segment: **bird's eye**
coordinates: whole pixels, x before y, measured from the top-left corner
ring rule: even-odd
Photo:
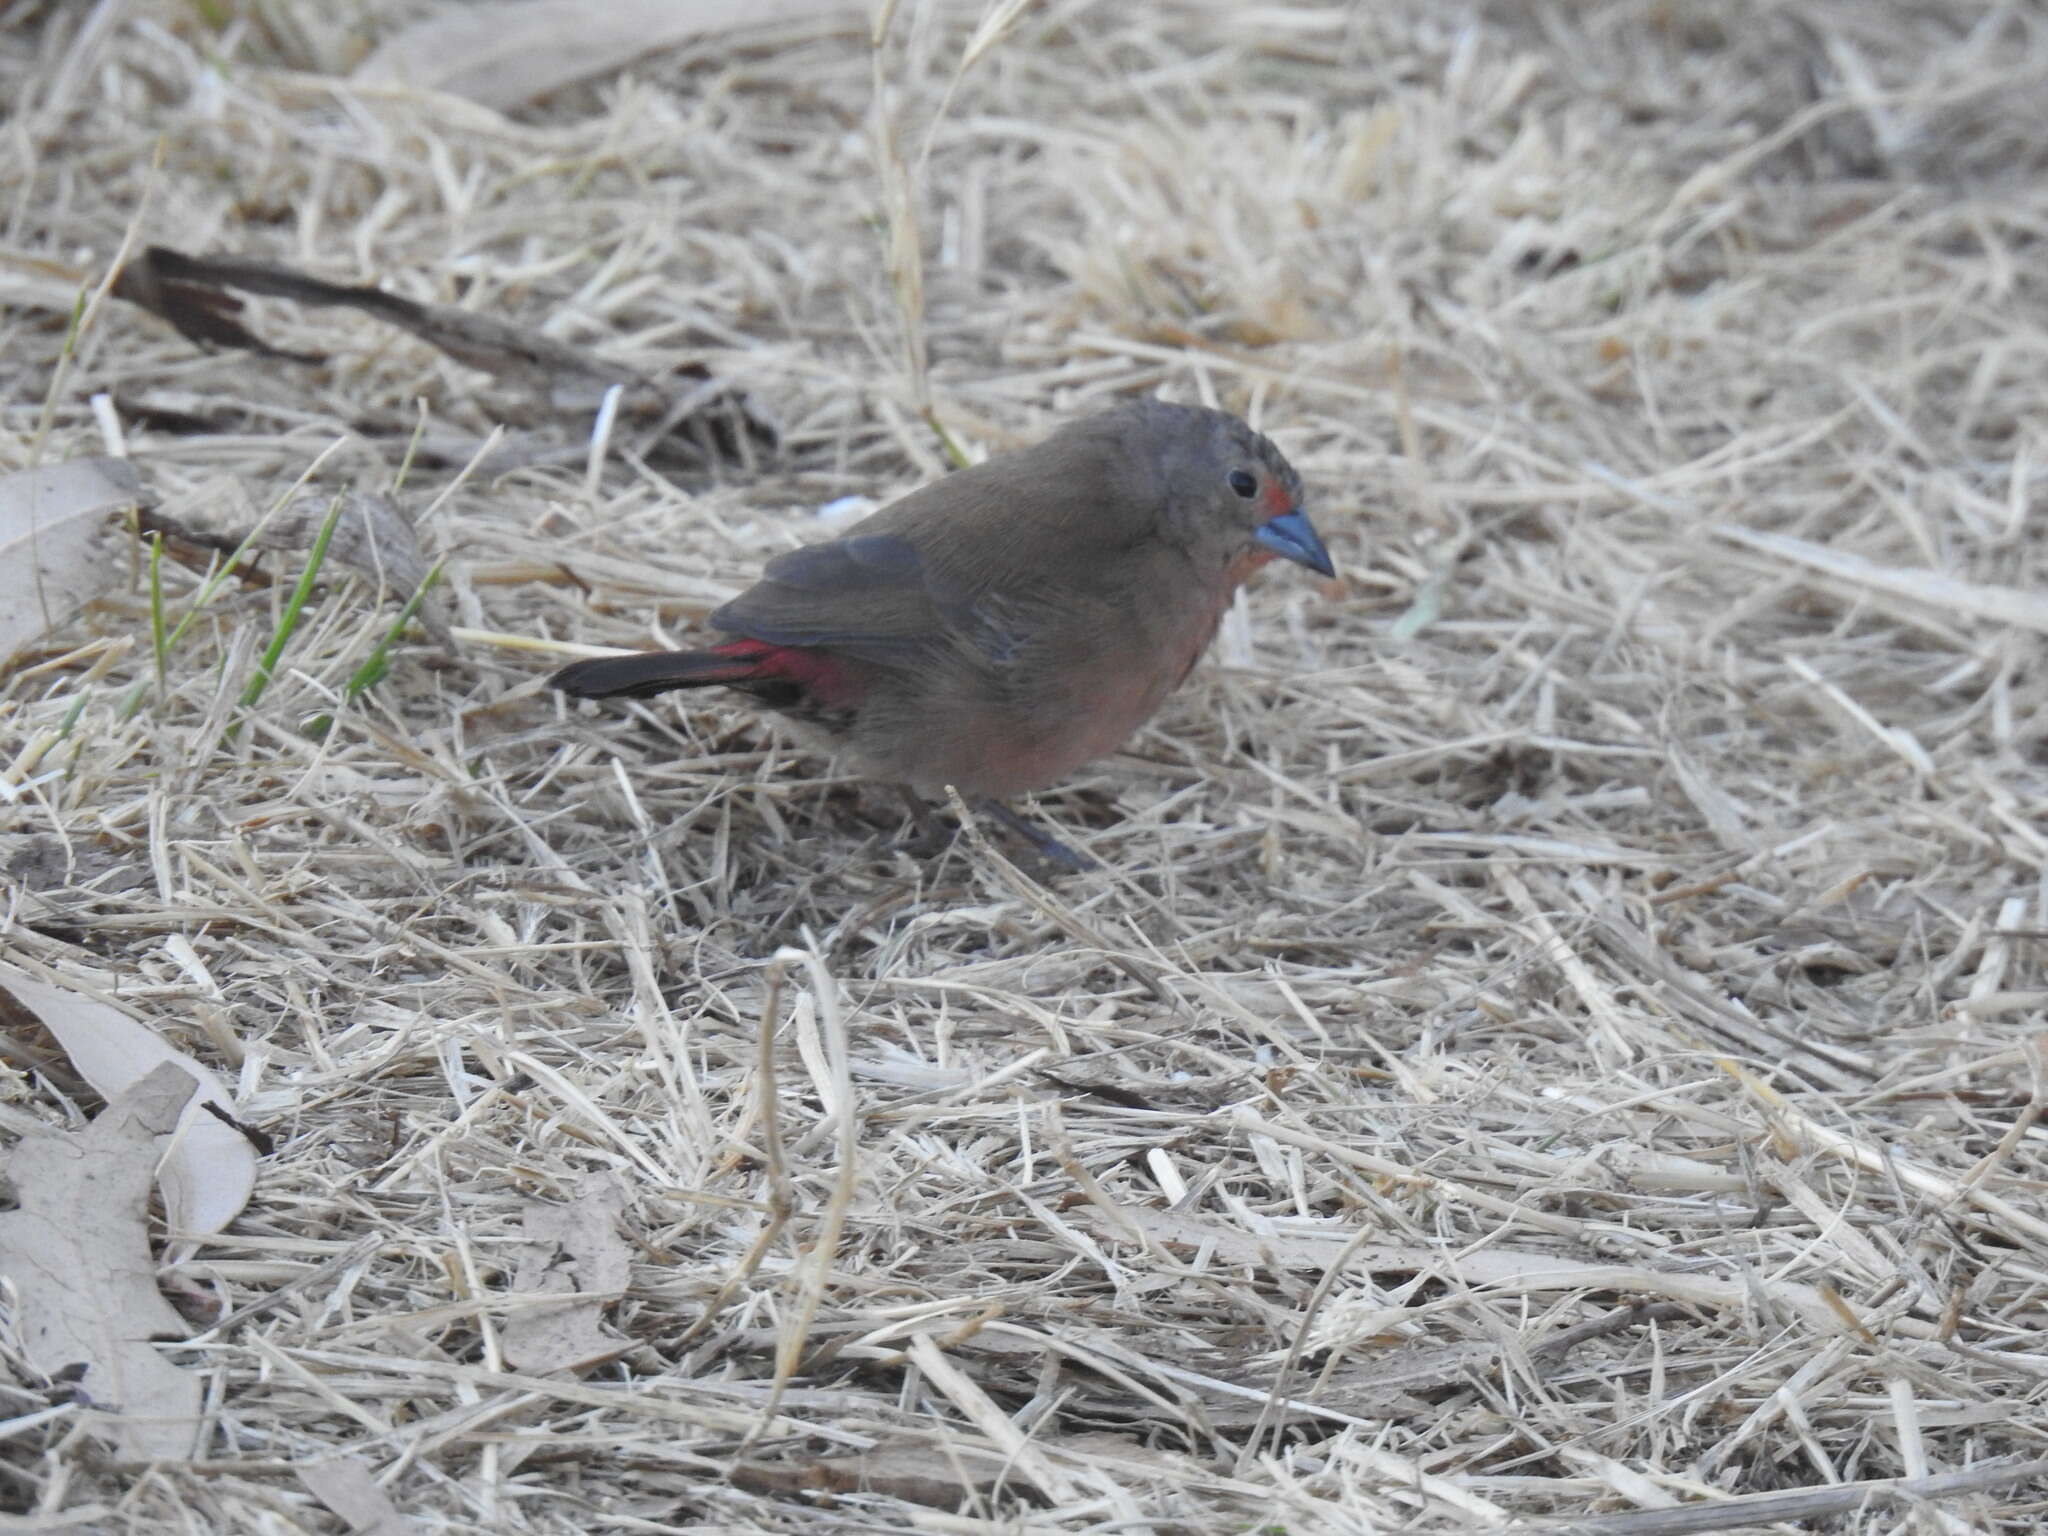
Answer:
[[[1253,475],[1243,470],[1235,470],[1228,476],[1228,485],[1241,498],[1250,499],[1256,494],[1258,487],[1257,481]]]

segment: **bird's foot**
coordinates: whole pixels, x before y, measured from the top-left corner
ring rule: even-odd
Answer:
[[[1076,850],[1000,802],[986,796],[973,802],[974,809],[1000,823],[1025,841],[1040,858],[1059,872],[1077,873],[1100,868],[1098,862]],[[948,850],[958,837],[958,832],[939,817],[932,807],[912,790],[898,786],[917,826],[914,835],[897,846],[917,858],[934,858]]]
[[[994,818],[1022,838],[1046,861],[1062,871],[1076,873],[1099,869],[1099,862],[1076,850],[1000,802],[990,798],[984,798],[976,802],[976,808]]]

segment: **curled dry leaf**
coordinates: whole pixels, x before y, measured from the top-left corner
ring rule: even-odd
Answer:
[[[111,292],[157,315],[194,344],[250,351],[259,355],[308,364],[324,362],[322,355],[274,348],[246,328],[238,318],[244,307],[241,300],[202,274],[180,273],[174,261],[158,260],[159,256],[176,257],[176,253],[153,247],[140,258],[126,263],[116,278]]]
[[[458,361],[521,385],[559,405],[595,405],[612,385],[639,382],[636,374],[531,330],[471,311],[420,303],[369,285],[336,284],[279,264],[236,257],[194,257],[168,247],[151,246],[121,269],[113,293],[152,311],[194,343],[230,347],[310,363],[324,361],[319,355],[282,352],[268,346],[238,324],[221,321],[242,307],[228,290],[285,299],[311,308],[342,307],[365,313],[411,332]]]
[[[171,1064],[194,1080],[197,1090],[185,1110],[180,1132],[159,1173],[168,1226],[179,1235],[201,1235],[220,1231],[245,1205],[254,1185],[255,1153],[245,1134],[207,1107],[230,1116],[231,1104],[223,1085],[213,1073],[111,1004],[41,982],[10,965],[0,964],[0,1021],[15,1029],[39,1022],[59,1042],[80,1074],[110,1103],[158,1067]]]
[[[638,58],[707,34],[756,29],[819,17],[860,21],[863,8],[852,0],[755,0],[744,6],[725,0],[613,0],[602,8],[576,0],[516,0],[506,3],[449,7],[391,35],[357,68],[354,78],[364,84],[404,84],[459,95],[496,110],[507,110],[620,68]]]
[[[135,507],[141,499],[138,479],[131,463],[114,458],[83,458],[17,472],[0,479],[0,663],[68,617],[126,569],[121,562],[108,559],[103,544],[109,514]]]
[[[317,355],[285,352],[267,345],[231,318],[241,307],[228,290],[280,298],[310,307],[347,307],[404,329],[456,361],[489,374],[561,411],[595,409],[612,388],[623,389],[630,413],[659,422],[662,433],[702,413],[729,442],[740,435],[772,445],[777,429],[741,396],[716,383],[701,365],[689,364],[664,383],[527,327],[466,309],[420,303],[369,285],[336,284],[276,263],[233,257],[194,257],[168,247],[151,246],[121,269],[112,292],[153,312],[196,344],[224,346],[305,363],[325,361]]]
[[[96,1425],[124,1459],[149,1460],[190,1457],[201,1404],[201,1381],[164,1358],[151,1341],[187,1337],[188,1329],[157,1288],[147,1229],[147,1199],[160,1136],[172,1131],[198,1086],[180,1067],[167,1061],[129,1084],[88,1127],[77,1133],[42,1131],[23,1138],[6,1165],[19,1207],[0,1216],[0,1274],[14,1288],[15,1324],[23,1352],[36,1370],[73,1381],[79,1402],[106,1415]]]
[[[513,1281],[515,1294],[565,1293],[563,1302],[522,1307],[508,1317],[500,1335],[505,1356],[516,1369],[531,1374],[587,1370],[622,1353],[631,1344],[603,1325],[603,1311],[627,1287],[631,1250],[618,1231],[627,1200],[624,1184],[615,1174],[589,1174],[580,1181],[575,1198],[567,1203],[534,1201],[524,1214],[525,1243]]]

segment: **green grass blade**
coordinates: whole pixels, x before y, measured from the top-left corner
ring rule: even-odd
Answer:
[[[160,700],[167,695],[169,641],[164,606],[161,565],[164,546],[163,534],[159,531],[153,534],[148,565],[148,582],[151,634],[158,691]]]
[[[289,641],[318,577],[334,529],[346,504],[345,498],[337,495],[317,535],[308,560],[286,604],[272,637],[240,699],[242,708],[250,708],[260,700]]]
[[[437,560],[424,577],[371,653],[346,683],[344,691],[347,698],[352,702],[382,679],[389,672],[389,654],[441,575],[445,561]]]

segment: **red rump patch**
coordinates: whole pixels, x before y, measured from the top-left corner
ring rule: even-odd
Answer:
[[[777,645],[742,638],[713,648],[713,654],[749,663],[749,676],[784,681],[800,686],[811,699],[828,707],[850,707],[857,703],[860,688],[843,663],[823,651]]]

